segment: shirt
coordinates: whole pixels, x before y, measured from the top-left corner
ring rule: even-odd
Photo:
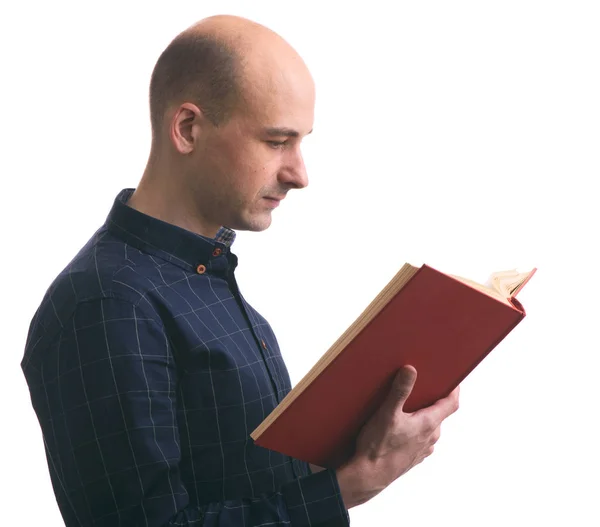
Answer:
[[[32,320],[21,365],[41,428],[53,488],[66,526],[223,526],[347,526],[349,521],[334,470],[312,473],[305,463],[255,445],[249,435],[291,390],[289,375],[270,324],[243,298],[234,276],[238,257],[230,251],[236,233],[224,226],[212,240],[144,214],[126,205],[134,189],[120,191],[105,222],[51,284]]]

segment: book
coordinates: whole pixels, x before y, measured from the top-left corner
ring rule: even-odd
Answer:
[[[517,326],[527,313],[516,297],[537,269],[528,272],[506,271],[493,273],[485,284],[441,272],[428,265],[417,267],[406,263],[313,367],[256,429],[250,435],[257,445],[324,468],[337,468],[353,455],[355,440],[361,428],[383,401],[398,370],[408,364],[417,369],[417,382],[404,406],[404,411],[412,412],[430,405],[449,394]]]

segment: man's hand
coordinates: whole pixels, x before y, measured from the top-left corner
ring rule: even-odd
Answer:
[[[358,436],[355,454],[352,459],[337,471],[337,477],[345,504],[348,509],[365,502],[375,496],[400,476],[422,461],[433,452],[434,446],[440,436],[441,422],[458,409],[459,388],[457,387],[448,397],[438,400],[435,404],[413,413],[405,413],[402,408],[413,388],[417,375],[416,371],[411,365],[401,369],[394,380],[389,394],[380,408],[365,425]]]

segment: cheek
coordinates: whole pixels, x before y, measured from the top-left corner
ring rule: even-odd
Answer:
[[[235,159],[235,174],[232,174],[237,181],[237,187],[244,192],[251,199],[256,195],[261,193],[262,189],[266,187],[272,187],[278,170],[278,152],[271,153],[265,148],[260,147],[252,149],[246,149],[237,153]]]
[[[281,152],[270,148],[262,142],[253,140],[242,140],[239,136],[235,138],[228,137],[205,154],[212,156],[216,168],[214,176],[219,181],[214,181],[220,189],[221,193],[238,202],[251,202],[268,190],[273,190],[276,181],[281,159]]]

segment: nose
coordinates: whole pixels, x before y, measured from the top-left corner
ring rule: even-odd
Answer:
[[[308,177],[303,157],[300,148],[298,147],[288,151],[284,164],[281,168],[279,178],[280,182],[291,188],[301,189],[308,186]]]

